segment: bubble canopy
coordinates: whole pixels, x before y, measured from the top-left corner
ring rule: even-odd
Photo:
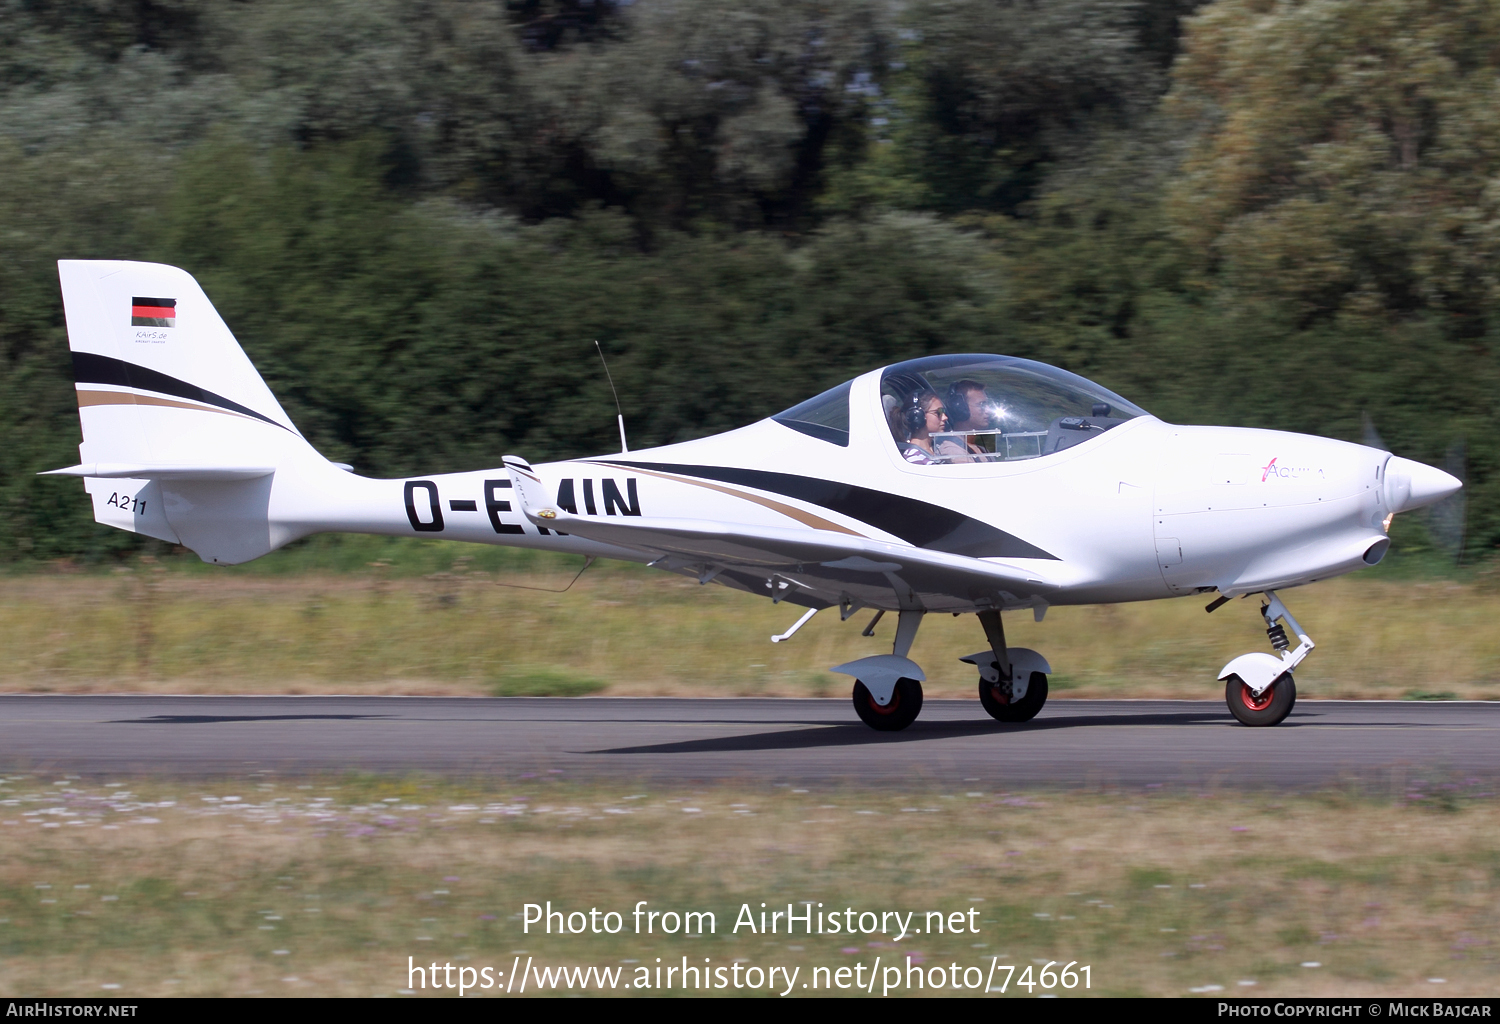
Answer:
[[[967,354],[926,357],[895,364],[882,371],[880,391],[883,416],[895,445],[909,463],[939,465],[1007,461],[1041,457],[1072,447],[1146,412],[1134,404],[1081,376],[1036,361],[1000,355]],[[833,444],[848,446],[850,381],[774,416],[776,422]]]

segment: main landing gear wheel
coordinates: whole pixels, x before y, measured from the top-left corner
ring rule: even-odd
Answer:
[[[1040,711],[1046,700],[1048,693],[1047,676],[1040,672],[1033,672],[1030,676],[1025,695],[1020,700],[1012,701],[999,683],[990,683],[981,678],[979,682],[979,697],[982,705],[988,714],[1002,722],[1019,723],[1029,721]]]
[[[915,721],[919,714],[923,703],[923,691],[919,681],[903,677],[897,681],[890,702],[883,707],[875,702],[873,696],[863,682],[856,680],[852,696],[854,707],[861,720],[870,727],[879,731],[897,731],[905,729]]]
[[[1292,673],[1283,673],[1258,698],[1254,696],[1249,686],[1236,675],[1230,675],[1226,681],[1226,702],[1231,713],[1242,723],[1248,726],[1274,726],[1289,716],[1297,698]]]

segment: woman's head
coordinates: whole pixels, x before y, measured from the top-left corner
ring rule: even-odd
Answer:
[[[931,390],[920,390],[911,394],[905,408],[907,435],[908,439],[926,439],[932,434],[947,429],[946,411],[939,396]]]

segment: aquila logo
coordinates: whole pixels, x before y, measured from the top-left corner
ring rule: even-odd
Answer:
[[[1267,465],[1262,468],[1262,483],[1272,478],[1285,479],[1296,479],[1309,478],[1315,476],[1321,479],[1325,474],[1322,468],[1305,467],[1277,466],[1278,457],[1273,457]]]

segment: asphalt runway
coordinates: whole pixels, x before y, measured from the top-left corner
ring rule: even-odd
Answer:
[[[857,721],[847,699],[467,698],[91,695],[0,695],[0,767],[10,771],[126,775],[241,776],[258,773],[423,772],[508,778],[545,774],[555,778],[942,784],[973,779],[1013,787],[1182,786],[1315,787],[1342,781],[1382,788],[1420,778],[1500,777],[1500,703],[1302,701],[1279,727],[1254,729],[1237,725],[1220,701],[1054,701],[1025,726],[994,723],[974,701],[931,700],[915,725],[900,734],[877,734]]]

